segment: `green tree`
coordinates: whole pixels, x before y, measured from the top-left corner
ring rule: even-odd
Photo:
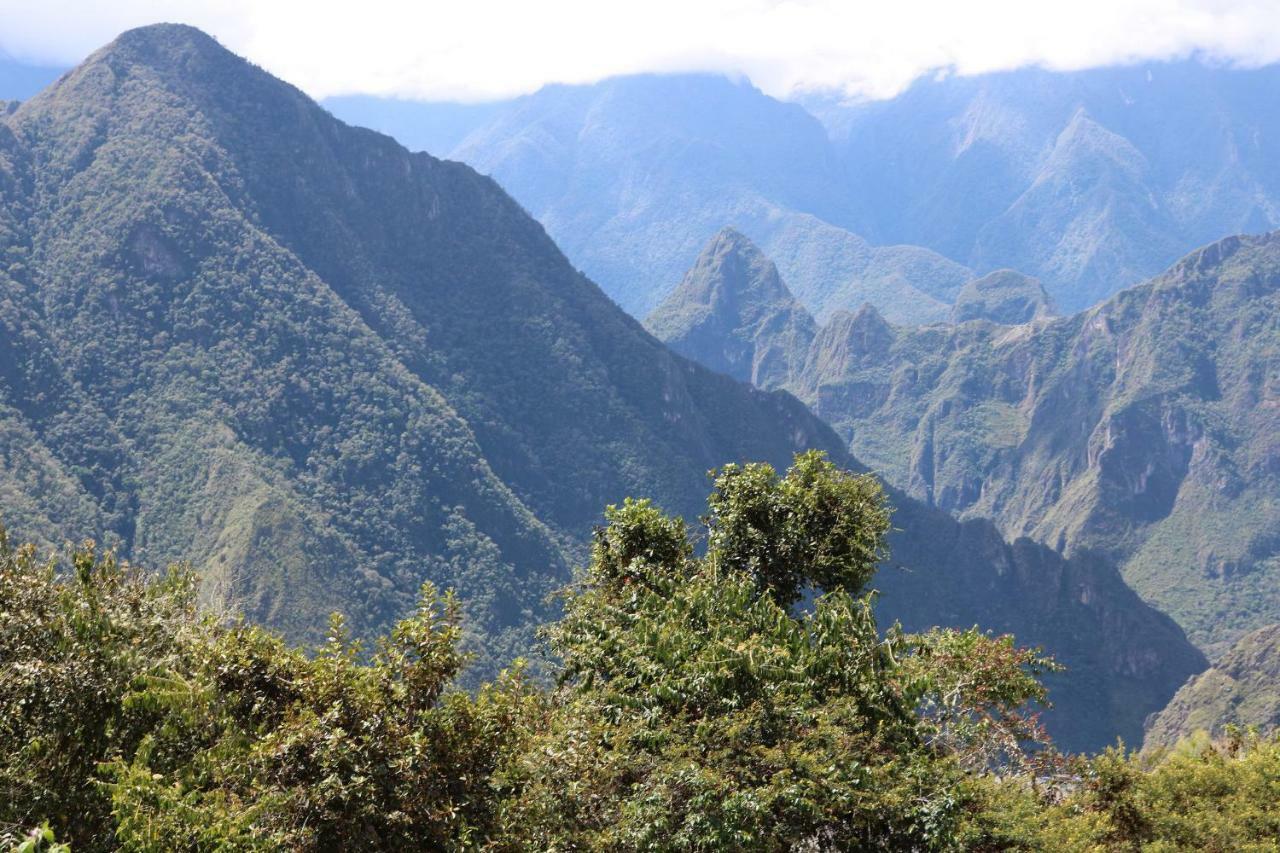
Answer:
[[[729,466],[718,473],[709,503],[707,553],[694,558],[682,521],[665,517],[645,501],[610,508],[583,583],[567,596],[564,618],[547,632],[565,666],[546,724],[504,778],[509,791],[505,815],[508,846],[535,849],[836,849],[961,849],[988,836],[981,815],[986,794],[938,736],[945,725],[917,712],[926,705],[976,709],[1015,706],[1044,695],[1030,671],[1042,663],[1036,655],[1009,656],[974,678],[961,679],[935,662],[960,642],[955,634],[906,637],[900,630],[878,631],[869,594],[860,594],[883,551],[889,515],[874,478],[849,474],[813,453],[801,455],[783,477],[765,465]],[[792,609],[803,589],[825,589],[803,613]],[[994,644],[973,641],[969,650],[989,651]],[[968,698],[943,699],[944,689]]]
[[[116,755],[133,753],[155,721],[152,713],[125,701],[144,679],[187,668],[184,660],[190,642],[210,629],[196,617],[193,578],[178,568],[155,579],[86,544],[72,551],[62,574],[56,561],[38,561],[33,546],[14,547],[0,528],[0,825],[33,826],[47,819],[59,839],[72,841],[78,849],[106,849],[112,845],[110,796],[99,783],[98,764]]]

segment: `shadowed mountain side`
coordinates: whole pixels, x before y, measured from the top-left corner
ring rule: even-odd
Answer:
[[[961,521],[895,493],[894,535],[890,536],[891,558],[872,583],[883,594],[878,609],[883,619],[901,621],[907,630],[922,630],[936,624],[960,627],[978,626],[997,633],[1012,633],[1022,644],[1039,646],[1067,667],[1067,672],[1046,678],[1053,707],[1043,718],[1058,745],[1070,750],[1098,750],[1121,736],[1128,745],[1140,745],[1144,718],[1163,707],[1176,688],[1177,673],[1196,674],[1208,665],[1203,655],[1191,645],[1174,621],[1141,601],[1108,560],[1082,552],[1068,559],[1025,537],[1009,544],[988,520]]]

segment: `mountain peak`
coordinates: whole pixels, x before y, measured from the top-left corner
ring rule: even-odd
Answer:
[[[887,345],[893,335],[892,327],[877,308],[871,302],[864,302],[855,313],[846,312],[841,321],[847,334],[853,336],[864,343],[864,349],[871,351]],[[831,324],[836,326],[836,317]]]
[[[182,44],[205,47],[214,47],[224,50],[214,37],[192,25],[168,22],[161,22],[129,29],[123,32],[103,49],[109,51],[114,46],[145,47],[171,46]]]
[[[248,63],[223,46],[212,36],[193,26],[175,23],[157,23],[128,30],[89,57],[80,67],[121,59],[154,68],[172,70],[189,69],[192,58],[199,57],[206,61],[215,57],[221,57],[248,65]]]
[[[732,227],[724,227],[709,242],[680,283],[646,320],[646,326],[679,353],[745,382],[764,386],[790,375],[799,365],[816,328],[813,319],[786,288],[776,267],[750,239]]]
[[[728,460],[768,459],[781,465],[801,446],[821,446],[840,458],[840,440],[792,398],[756,393],[669,354],[567,262],[541,228],[490,179],[463,165],[408,152],[388,138],[342,124],[301,93],[188,26],[162,25],[127,32],[0,123],[0,253],[17,241],[35,248],[39,261],[22,270],[0,269],[0,301],[22,310],[18,334],[0,334],[0,433],[7,434],[12,406],[45,418],[49,398],[12,365],[46,364],[41,385],[92,388],[91,402],[65,389],[56,395],[97,439],[41,432],[28,444],[67,470],[94,472],[60,479],[81,498],[48,511],[32,510],[16,524],[51,542],[90,533],[138,561],[189,560],[201,572],[203,600],[272,624],[299,638],[315,635],[331,610],[343,610],[361,631],[404,613],[424,578],[458,589],[484,636],[479,654],[496,661],[541,609],[545,593],[567,577],[564,542],[584,541],[602,506],[664,484],[656,498],[683,513],[705,497],[703,472]],[[107,424],[141,400],[164,401],[164,413],[140,413],[117,431]],[[70,343],[91,330],[103,346],[94,353]],[[0,469],[0,492],[7,493],[14,476]],[[131,481],[133,470],[163,472]]]
[[[967,283],[958,294],[951,316],[952,322],[958,323],[979,318],[1006,325],[1018,325],[1052,312],[1051,300],[1039,280],[1010,269],[1000,269]]]

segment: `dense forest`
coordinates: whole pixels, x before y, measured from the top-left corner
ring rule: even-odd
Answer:
[[[727,466],[718,472],[703,520],[694,529],[644,499],[610,507],[594,538],[587,572],[563,592],[564,616],[542,632],[558,663],[550,687],[529,679],[520,663],[472,693],[451,686],[462,668],[460,612],[454,595],[424,584],[415,611],[372,645],[356,642],[336,615],[321,646],[306,655],[262,628],[198,614],[190,572],[146,573],[86,544],[68,555],[64,572],[0,536],[0,654],[12,666],[0,689],[0,831],[29,851],[70,841],[74,850],[348,849],[635,850],[930,850],[1271,849],[1280,833],[1280,743],[1235,730],[1219,741],[1192,741],[1144,756],[1111,750],[1090,761],[1055,754],[1030,710],[1045,696],[1038,677],[1056,664],[1006,636],[942,629],[913,634],[877,623],[868,591],[892,521],[878,480],[845,472],[811,452],[781,475],[767,465]]]

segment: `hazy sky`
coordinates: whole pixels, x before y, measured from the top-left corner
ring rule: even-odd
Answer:
[[[851,94],[890,95],[917,76],[942,67],[966,74],[1036,64],[1063,69],[1201,53],[1230,63],[1257,64],[1280,60],[1280,0],[737,0],[453,0],[329,2],[309,0],[0,0],[0,48],[22,58],[70,65],[129,27],[163,20],[180,21],[200,26],[231,48],[316,96],[358,92],[432,98],[480,99],[528,92],[547,82],[585,82],[616,74],[644,71],[714,70],[745,73],[770,94],[785,95],[795,89],[838,87]]]

